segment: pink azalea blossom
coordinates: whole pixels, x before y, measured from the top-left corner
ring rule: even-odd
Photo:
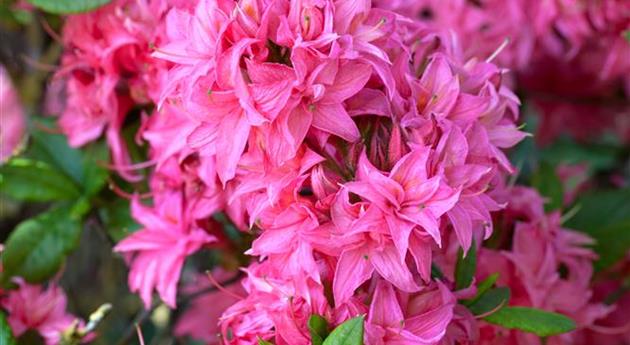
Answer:
[[[132,291],[139,293],[147,309],[151,307],[152,293],[154,288],[166,304],[172,307],[176,305],[177,284],[186,257],[207,244],[216,241],[215,237],[207,233],[204,229],[197,227],[188,227],[185,211],[181,194],[177,192],[171,192],[156,200],[157,205],[153,208],[149,208],[141,204],[137,198],[133,199],[132,208],[133,217],[145,227],[136,232],[117,244],[114,250],[123,253],[128,253],[127,257],[131,265],[131,270],[129,274],[129,286]]]
[[[10,77],[4,67],[0,65],[0,163],[4,162],[16,152],[22,142],[26,125],[26,119],[16,91],[13,86]]]
[[[451,292],[444,286],[439,283],[429,287],[424,291],[416,295],[405,296],[396,293],[392,286],[381,280],[377,285],[366,323],[366,344],[372,345],[391,344],[409,345],[414,344],[436,344],[444,337],[447,327],[453,316],[453,311],[456,301]]]
[[[29,330],[36,330],[44,339],[47,345],[54,345],[59,344],[62,332],[69,328],[76,319],[76,318],[66,312],[67,299],[63,291],[60,287],[52,284],[45,288],[41,286],[28,284],[21,279],[14,280],[18,286],[15,290],[8,291],[4,295],[0,295],[0,306],[9,313],[7,320],[13,332],[14,336],[18,337]]]

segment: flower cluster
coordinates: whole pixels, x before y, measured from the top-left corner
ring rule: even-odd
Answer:
[[[416,21],[354,1],[289,2],[225,1],[203,0],[193,8],[171,6],[159,29],[142,30],[130,25],[111,39],[127,43],[96,52],[99,67],[104,59],[114,66],[132,66],[92,72],[115,81],[117,86],[101,100],[107,104],[110,96],[132,97],[139,94],[152,96],[157,108],[144,122],[138,134],[150,144],[150,161],[155,164],[150,183],[154,206],[143,206],[137,197],[133,203],[133,216],[145,227],[117,245],[116,251],[129,253],[131,268],[129,283],[149,307],[154,288],[168,305],[175,307],[176,286],[185,256],[219,239],[205,220],[222,209],[239,228],[259,234],[247,254],[260,258],[247,269],[246,297],[227,310],[221,320],[224,340],[230,343],[256,343],[258,338],[275,338],[277,343],[308,343],[304,323],[312,313],[323,315],[335,324],[370,309],[387,308],[396,293],[407,293],[410,305],[397,306],[409,330],[400,338],[431,343],[443,336],[456,301],[446,284],[431,281],[431,253],[442,245],[442,238],[453,232],[467,251],[474,237],[487,238],[492,232],[491,212],[502,208],[488,193],[497,175],[514,170],[500,149],[514,145],[526,135],[516,128],[518,100],[502,83],[504,71],[490,63],[462,59],[456,41]],[[60,123],[73,139],[72,133],[99,133],[104,123],[115,133],[125,113],[71,113],[75,97],[85,100],[90,96],[71,89],[77,78],[68,81],[69,103]],[[378,343],[400,335],[391,326],[401,320],[382,319],[375,310],[368,315],[368,342]],[[83,32],[114,19],[123,4],[114,4],[67,26]],[[129,50],[142,57],[155,84],[136,82],[147,78]],[[86,83],[106,91],[99,76]],[[145,31],[164,33],[158,37],[136,37]],[[373,305],[364,305],[362,298],[375,293]],[[121,143],[109,140],[114,158]],[[140,49],[154,46],[152,55]],[[129,91],[142,84],[145,91]],[[424,331],[424,323],[436,325]],[[122,81],[125,93],[117,92]]]

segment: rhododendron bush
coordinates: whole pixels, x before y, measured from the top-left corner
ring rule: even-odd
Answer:
[[[546,344],[630,344],[630,2],[622,0],[391,0],[33,0],[3,2],[1,8],[0,79],[0,238],[0,344],[273,344],[277,345]]]

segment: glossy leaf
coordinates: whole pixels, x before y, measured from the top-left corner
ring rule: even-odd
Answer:
[[[471,303],[468,305],[468,309],[475,315],[481,315],[489,313],[500,310],[501,307],[505,305],[509,302],[510,294],[510,289],[505,287],[501,287],[488,290],[477,298]]]
[[[487,291],[494,286],[499,277],[499,273],[495,273],[489,276],[477,285],[477,292],[474,298],[460,301],[463,302],[461,303],[467,306],[473,303],[478,299]]]
[[[535,334],[541,337],[551,336],[573,331],[576,327],[575,322],[569,318],[561,314],[548,312],[542,310],[524,307],[504,307],[498,311],[484,318],[484,320],[490,323],[501,326],[508,329],[516,329]]]
[[[561,208],[563,203],[563,186],[561,181],[555,171],[553,166],[546,162],[542,162],[537,171],[533,174],[531,183],[534,188],[538,190],[539,193],[547,199],[545,206],[546,211],[556,210]]]
[[[49,130],[36,129],[39,128],[53,128],[54,124],[47,120],[38,120],[35,125],[35,129],[32,134],[32,143],[27,155],[37,160],[44,161],[69,177],[82,189],[84,195],[92,196],[98,193],[106,184],[109,172],[103,165],[108,162],[108,151],[106,145],[102,142],[94,143],[87,145],[79,150],[69,146],[67,140],[63,135],[50,133]]]
[[[5,244],[5,248],[2,254],[2,261],[3,271],[2,280],[6,283],[11,276],[20,276],[32,283],[40,283],[54,275],[58,270],[67,256],[78,244],[81,232],[80,214],[85,211],[85,203],[80,203],[78,207],[59,206],[34,218],[25,221],[19,224],[9,237]]]
[[[630,248],[630,188],[615,190],[597,191],[585,194],[575,202],[579,210],[575,216],[568,220],[566,226],[569,228],[584,232],[593,238],[596,242],[594,248],[599,257],[595,264],[596,269],[600,270],[612,265],[622,258]]]
[[[337,327],[336,327],[324,341],[322,345],[363,345],[364,323],[364,316],[359,316],[346,321]]]
[[[472,283],[476,270],[477,260],[476,245],[473,240],[473,242],[470,249],[465,257],[462,249],[460,248],[456,265],[455,274],[456,290],[463,289],[469,287]]]
[[[1,311],[0,312],[0,344],[3,345],[16,345],[16,341],[12,333],[12,331],[7,321],[5,314]]]
[[[67,14],[91,11],[112,1],[110,0],[26,0],[31,4],[48,12],[56,14]]]
[[[0,167],[0,191],[5,194],[13,198],[18,200],[43,202],[47,201],[75,199],[81,195],[75,183],[65,175],[49,165],[45,163],[23,158],[15,158]]]
[[[322,345],[324,340],[328,335],[328,323],[326,319],[319,315],[313,314],[309,319],[307,324],[311,337],[311,341],[313,345]]]

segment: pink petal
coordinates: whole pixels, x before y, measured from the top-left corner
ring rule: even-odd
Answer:
[[[341,305],[347,301],[354,293],[355,289],[361,285],[371,277],[374,269],[368,258],[369,253],[366,246],[354,249],[344,251],[341,255],[335,269],[335,276],[333,282],[333,292],[336,305]]]

